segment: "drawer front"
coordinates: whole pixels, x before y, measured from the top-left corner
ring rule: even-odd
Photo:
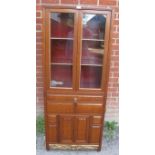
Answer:
[[[51,96],[47,96],[47,112],[50,113],[97,113],[102,114],[104,109],[103,102],[103,96],[99,96],[79,95],[72,95],[68,96],[62,95],[55,95]]]
[[[59,102],[51,102],[47,101],[47,112],[50,113],[72,113],[74,110],[74,104],[72,103],[65,102],[67,103]]]
[[[57,122],[57,116],[55,115],[47,115],[48,123],[51,124],[56,124]]]
[[[69,103],[73,103],[73,100],[74,96],[70,96],[60,95],[54,95],[52,96],[47,96],[47,100],[53,102],[58,103],[56,102],[60,102],[67,103],[65,102]]]
[[[92,103],[88,103],[90,104],[84,103],[77,103],[76,106],[76,112],[79,113],[97,113],[102,114],[103,112],[103,104],[101,103],[94,103],[96,104]]]
[[[102,116],[92,116],[91,122],[92,120],[92,125],[101,125],[102,123]]]
[[[102,103],[103,101],[103,96],[78,96],[78,102],[83,103]]]
[[[51,96],[47,96],[47,100],[50,101],[57,103],[55,102],[60,102],[67,103],[65,102],[69,103],[68,102],[72,103],[76,102],[81,103],[103,103],[103,96],[94,96],[90,95],[92,96],[86,95],[88,96],[82,95],[73,95],[69,96],[65,95],[67,96],[63,95],[55,95]]]

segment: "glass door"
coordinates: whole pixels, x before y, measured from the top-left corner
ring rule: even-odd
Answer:
[[[82,26],[81,31],[82,29],[80,40],[80,61],[79,86],[80,88],[95,89],[101,89],[102,85],[103,73],[104,67],[103,63],[104,65],[103,59],[104,61],[105,43],[105,39],[106,19],[106,15],[94,13],[89,13],[85,12],[81,14],[81,24]]]
[[[73,72],[75,69],[75,63],[74,55],[76,48],[76,44],[75,43],[76,39],[75,26],[75,13],[65,12],[53,12],[51,13],[50,14],[50,40],[50,50],[49,48],[50,56],[50,87],[53,88],[73,88],[74,76]]]

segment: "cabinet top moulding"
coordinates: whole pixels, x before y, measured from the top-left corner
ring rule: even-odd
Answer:
[[[42,7],[45,9],[72,9],[76,10],[74,9],[79,10],[91,10],[92,12],[92,10],[96,11],[94,10],[99,11],[111,11],[112,13],[112,7],[106,5],[98,6],[92,6],[84,5],[80,4],[82,5],[75,4],[77,5],[63,4],[63,6],[52,4],[48,4],[42,3]],[[80,6],[80,8],[76,8],[79,6]]]

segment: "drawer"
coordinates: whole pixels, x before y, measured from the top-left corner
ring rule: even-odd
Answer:
[[[87,103],[89,104],[85,103],[77,103],[76,106],[76,112],[79,113],[97,113],[102,114],[103,112],[103,104],[101,103],[94,103],[96,104],[92,103]]]
[[[102,116],[92,116],[92,125],[101,125],[102,123]]]
[[[52,113],[75,113],[73,112],[80,113],[97,113],[102,114],[103,112],[103,96],[93,96],[87,95],[89,96],[83,95],[73,95],[69,96],[65,95],[54,95],[50,96],[47,96],[47,112]]]
[[[76,101],[76,102],[85,103],[103,103],[103,96],[94,96],[90,95],[92,96],[77,95],[73,95],[69,96],[65,95],[54,95],[50,96],[47,96],[47,100],[53,102],[57,103],[58,102],[62,102],[64,103],[68,102],[72,103]]]
[[[60,95],[54,95],[52,96],[47,96],[47,100],[55,103],[60,102],[65,102],[63,103],[70,102],[71,102],[72,104],[74,96],[70,96]]]
[[[57,119],[56,115],[48,115],[47,117],[49,125],[50,124],[56,124],[57,120]]]
[[[99,103],[97,102],[103,103],[103,96],[78,96],[77,100],[78,98],[78,102],[83,103]]]
[[[74,104],[72,103],[67,103],[69,102],[64,103],[60,102],[53,102],[47,101],[47,112],[50,113],[72,113],[74,110]]]

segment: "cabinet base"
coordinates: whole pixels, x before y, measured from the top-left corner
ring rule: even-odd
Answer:
[[[99,149],[99,145],[76,145],[62,144],[49,144],[49,149],[53,149],[66,150],[98,150]]]

